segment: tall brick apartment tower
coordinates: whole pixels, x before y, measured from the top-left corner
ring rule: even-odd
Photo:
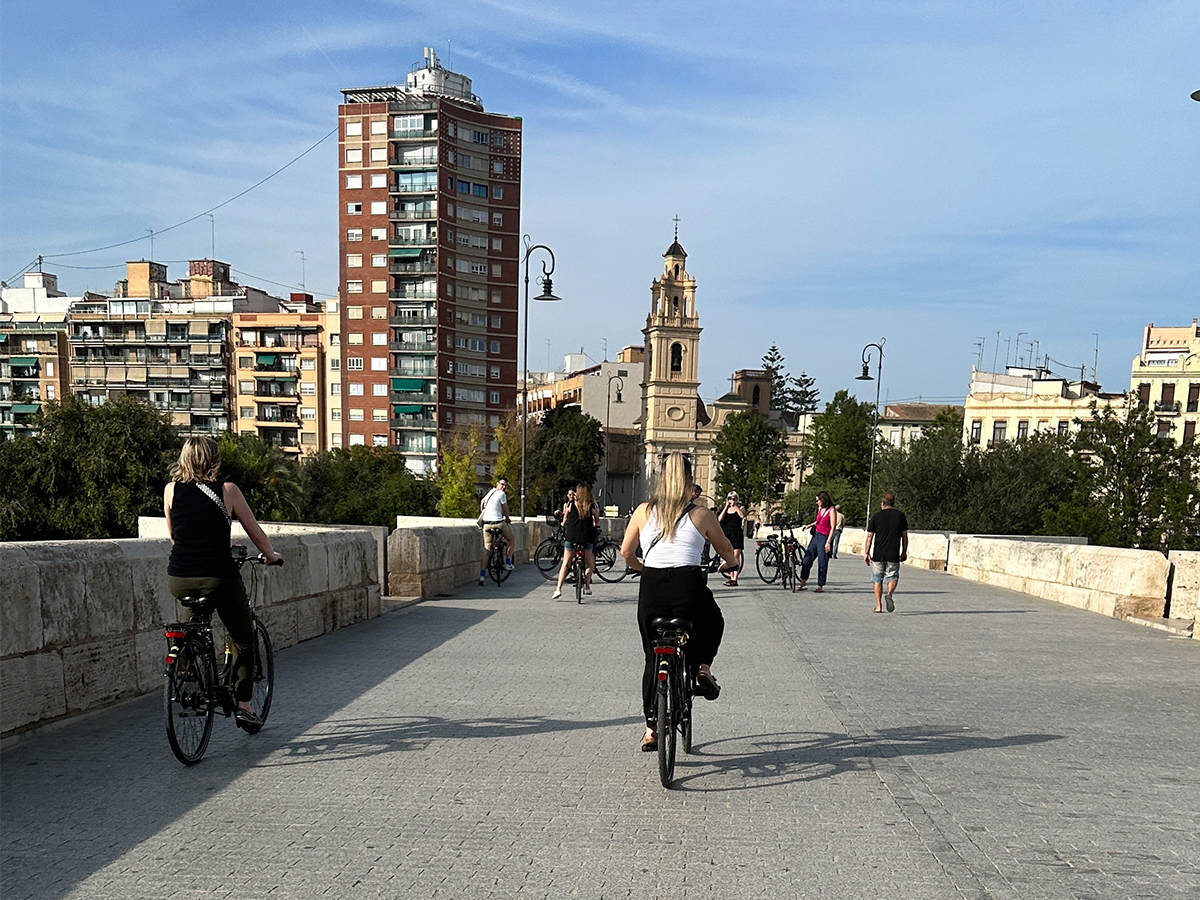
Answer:
[[[390,445],[400,449],[415,472],[434,469],[439,441],[456,429],[482,426],[487,434],[515,404],[517,379],[518,292],[522,121],[516,117],[486,113],[468,78],[443,68],[432,49],[425,48],[425,61],[408,75],[406,84],[344,90],[339,112],[339,210],[342,445]]]

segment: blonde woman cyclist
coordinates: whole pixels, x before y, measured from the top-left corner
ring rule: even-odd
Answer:
[[[168,565],[169,589],[174,597],[202,594],[216,598],[216,609],[234,645],[236,720],[239,726],[261,725],[250,704],[254,663],[249,649],[253,641],[253,624],[244,585],[230,551],[231,518],[237,520],[269,564],[280,560],[236,484],[220,480],[220,454],[216,441],[206,437],[187,438],[164,492],[164,509],[169,537],[173,544]]]
[[[706,539],[730,568],[737,565],[735,552],[712,511],[691,503],[693,485],[691,464],[680,452],[667,455],[651,490],[650,500],[633,511],[620,549],[628,567],[641,572],[637,618],[645,656],[642,690],[646,729],[641,742],[642,751],[652,752],[657,749],[654,727],[655,674],[656,664],[648,622],[659,617],[677,617],[691,619],[693,626],[687,647],[689,664],[697,665],[697,692],[709,700],[716,700],[721,689],[710,669],[723,635],[724,619],[707,584],[700,563]]]
[[[591,595],[591,581],[595,566],[594,548],[599,526],[599,512],[588,486],[581,483],[569,494],[562,511],[562,520],[564,527],[564,555],[552,600],[561,597],[562,587],[576,554],[583,553],[585,562],[585,580],[583,590],[585,594]]]

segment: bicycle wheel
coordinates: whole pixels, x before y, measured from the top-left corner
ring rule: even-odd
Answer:
[[[551,538],[547,538],[540,543],[535,551],[534,558],[535,565],[542,577],[548,580],[555,580],[562,562],[563,552],[562,543]]]
[[[758,574],[761,580],[768,584],[772,583],[779,577],[780,561],[778,549],[773,545],[768,543],[759,548],[756,553],[755,563]]]
[[[780,579],[781,587],[786,590],[791,590],[794,577],[794,571],[792,567],[792,561],[789,553],[784,550],[779,566]]]
[[[215,674],[211,656],[197,642],[187,641],[180,648],[173,661],[168,666],[164,688],[165,725],[169,744],[176,758],[185,765],[194,765],[203,757],[210,739],[214,712],[210,699],[215,686]]]
[[[576,551],[573,561],[572,568],[574,573],[575,593],[577,603],[582,604],[583,591],[585,583],[586,571],[584,561],[584,556],[582,551]]]
[[[251,734],[257,733],[265,723],[270,710],[273,694],[273,647],[268,633],[262,622],[255,619],[255,649],[256,658],[254,671],[253,692],[250,700],[252,709],[258,717],[260,724],[254,725],[242,725],[243,730]]]
[[[602,544],[597,544],[595,552],[595,574],[602,580],[608,583],[616,583],[623,580],[628,571],[620,555],[618,546],[613,542],[605,540]]]
[[[681,688],[681,694],[679,707],[680,717],[680,729],[682,740],[682,749],[685,754],[692,754],[693,694],[692,685],[694,681],[694,676],[689,675]]]
[[[504,565],[504,554],[503,549],[494,543],[493,547],[489,555],[487,568],[489,577],[499,586],[505,579],[508,573]]]
[[[667,681],[658,683],[656,733],[660,780],[664,788],[670,789],[673,779],[676,750],[676,736],[673,681],[675,676],[672,666],[667,668]]]

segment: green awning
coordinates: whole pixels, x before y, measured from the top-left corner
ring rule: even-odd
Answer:
[[[396,415],[415,414],[421,412],[423,408],[421,405],[397,405],[392,409]]]
[[[12,365],[17,366],[27,367],[36,365],[38,361],[36,357],[12,357],[10,361]]]
[[[35,404],[15,404],[12,408],[14,414],[28,414],[35,413],[39,410],[39,406]]]
[[[417,247],[389,247],[389,255],[391,258],[412,259],[420,258],[421,248]]]
[[[275,363],[277,358],[277,354],[265,354],[259,353],[256,357],[257,364],[266,365],[271,365]]]
[[[423,389],[423,382],[421,379],[407,378],[392,378],[392,391],[407,391],[405,392],[420,391]]]

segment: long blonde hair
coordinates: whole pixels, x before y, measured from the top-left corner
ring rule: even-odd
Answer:
[[[210,483],[219,480],[221,461],[217,442],[210,437],[189,437],[184,443],[178,462],[171,467],[171,480],[179,482],[199,482]]]
[[[676,526],[690,500],[693,483],[691,464],[681,452],[672,452],[665,457],[652,487],[648,503],[648,511],[655,512],[659,530],[668,541],[675,538]]]
[[[576,496],[575,501],[580,517],[590,517],[592,508],[594,501],[592,493],[588,485],[581,483],[576,486]]]

